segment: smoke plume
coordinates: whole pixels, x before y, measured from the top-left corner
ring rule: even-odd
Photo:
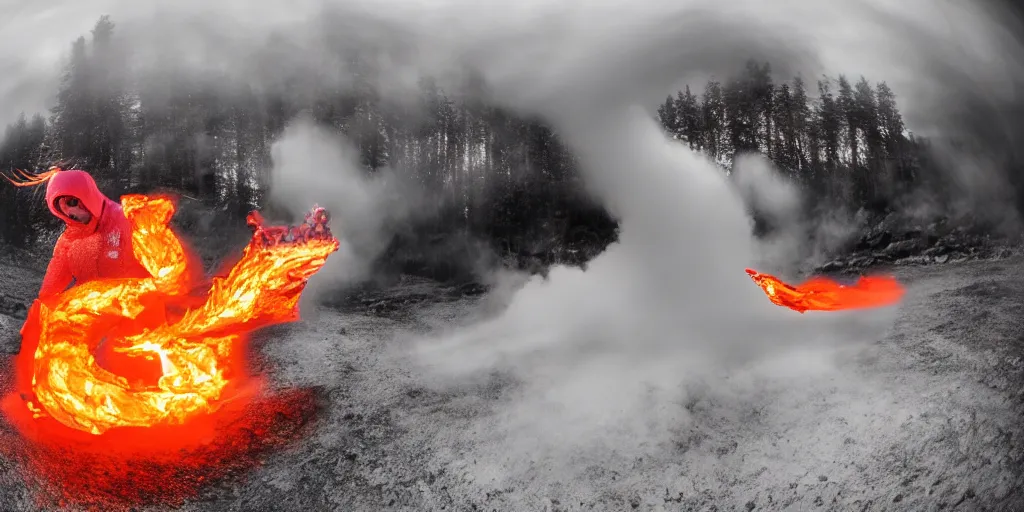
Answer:
[[[563,117],[562,132],[580,156],[597,193],[620,218],[620,239],[582,269],[562,267],[552,268],[547,279],[533,278],[513,297],[503,314],[480,324],[417,343],[418,354],[439,386],[492,379],[495,369],[512,381],[508,407],[482,423],[479,430],[502,441],[475,456],[508,466],[513,474],[546,457],[545,464],[571,475],[572,463],[610,450],[625,456],[640,456],[666,443],[689,423],[683,405],[689,388],[718,378],[786,349],[845,345],[877,339],[891,317],[891,311],[801,315],[772,305],[742,271],[757,256],[742,198],[716,165],[666,138],[646,111],[623,105],[621,110],[604,111],[600,117]]]
[[[407,220],[414,210],[420,217],[431,213],[423,195],[402,179],[404,175],[390,168],[379,169],[369,176],[359,162],[360,150],[341,135],[316,124],[307,117],[300,117],[290,124],[272,147],[271,200],[283,206],[298,220],[316,204],[326,208],[332,215],[332,230],[341,243],[338,252],[330,257],[325,265],[310,283],[313,294],[318,289],[335,289],[360,282],[370,277],[373,262],[387,247],[398,225]]]
[[[749,211],[760,216],[768,226],[769,233],[760,240],[760,260],[756,267],[775,273],[782,269],[793,269],[808,259],[810,250],[808,234],[802,211],[803,201],[799,188],[777,172],[767,158],[753,154],[742,154],[735,157],[731,177]]]
[[[482,440],[501,440],[473,455],[523,475],[538,464],[569,475],[603,452],[638,457],[666,444],[687,425],[686,390],[773,357],[796,357],[802,350],[873,341],[885,330],[892,312],[797,315],[769,304],[740,271],[758,258],[742,196],[713,164],[666,138],[644,106],[684,73],[714,73],[751,53],[785,69],[806,69],[836,63],[837,54],[814,53],[807,25],[793,26],[790,21],[810,14],[872,20],[884,14],[866,3],[819,11],[808,3],[764,4],[736,3],[736,10],[691,2],[687,4],[586,9],[586,23],[573,23],[584,16],[563,4],[530,21],[504,12],[483,33],[464,54],[482,69],[494,100],[520,111],[538,114],[547,119],[578,156],[589,188],[620,221],[620,239],[585,269],[554,268],[547,279],[534,278],[513,297],[503,316],[419,343],[419,357],[443,386],[467,379],[494,379],[495,370],[508,382],[507,407],[479,424]],[[759,192],[777,214],[792,216],[795,199],[785,187]],[[935,33],[904,41],[894,32],[871,35],[924,56]],[[870,41],[857,41],[864,46],[855,55],[885,60]],[[814,373],[828,366],[826,358],[810,369],[794,365],[792,373]]]

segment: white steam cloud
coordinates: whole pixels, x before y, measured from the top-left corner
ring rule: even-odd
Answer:
[[[758,238],[754,266],[764,272],[772,273],[784,278],[796,278],[807,270],[821,264],[838,249],[852,241],[854,237],[861,233],[866,224],[864,211],[851,212],[844,208],[836,207],[808,214],[805,208],[808,197],[789,177],[785,176],[762,154],[748,154],[736,155],[730,178],[749,210],[759,216],[767,223],[769,231]]]
[[[747,206],[754,212],[761,215],[770,225],[773,231],[760,242],[760,251],[761,257],[757,267],[764,271],[776,273],[781,269],[786,270],[793,269],[808,258],[809,253],[807,228],[802,218],[802,208],[803,200],[799,188],[775,170],[768,159],[760,155],[745,154],[736,156],[731,175],[734,183]]]
[[[288,126],[272,147],[271,200],[283,206],[298,220],[316,204],[325,208],[331,213],[331,229],[342,245],[310,283],[314,290],[325,287],[336,288],[360,282],[370,277],[373,262],[387,247],[394,233],[392,227],[405,220],[414,211],[420,215],[429,214],[424,198],[402,181],[401,174],[390,168],[381,168],[369,176],[359,162],[360,150],[340,134],[318,125],[306,117],[300,117]]]
[[[537,463],[556,469],[566,477],[581,469],[573,464],[609,450],[624,456],[641,456],[669,441],[674,433],[687,426],[687,414],[683,406],[688,387],[712,380],[784,350],[844,346],[877,339],[892,318],[891,312],[800,314],[772,305],[742,270],[757,257],[742,199],[717,166],[667,138],[645,110],[625,106],[596,115],[552,117],[580,157],[595,190],[621,219],[620,240],[592,261],[586,270],[563,267],[552,268],[547,279],[534,278],[514,296],[504,314],[474,326],[418,342],[418,357],[438,386],[459,385],[467,379],[490,379],[496,369],[516,383],[507,408],[482,421],[478,429],[484,440],[502,439],[499,444],[484,443],[474,457],[510,471],[494,478],[519,474]]]

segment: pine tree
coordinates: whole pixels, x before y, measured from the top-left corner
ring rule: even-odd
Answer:
[[[773,157],[772,145],[774,113],[774,85],[772,77],[770,64],[766,62],[761,65],[752,60],[747,63],[747,72],[750,77],[752,101],[752,121],[755,140],[751,141],[758,150],[766,153],[769,157]]]
[[[840,163],[842,112],[832,92],[829,80],[825,78],[818,81],[818,89],[819,95],[816,115],[819,125],[823,154],[823,162],[834,170]]]
[[[664,102],[659,106],[657,111],[659,120],[663,127],[671,136],[675,136],[678,132],[678,115],[676,111],[676,103],[673,97],[669,95]]]
[[[858,112],[854,101],[852,88],[845,75],[839,75],[838,80],[838,94],[836,100],[843,139],[849,151],[848,165],[854,170],[860,166],[859,149],[859,144],[857,133],[859,126]]]
[[[796,130],[795,109],[789,83],[782,83],[775,91],[773,100],[772,123],[774,131],[769,141],[772,149],[770,154],[774,156],[776,162],[782,167],[794,175],[799,167],[799,157],[797,153],[798,143],[798,134]]]
[[[728,138],[733,154],[745,151],[753,151],[757,149],[755,136],[756,130],[754,118],[755,114],[751,88],[752,84],[748,76],[742,75],[731,80],[724,89],[724,97],[726,121],[726,130],[728,134]]]
[[[39,193],[28,193],[23,189],[5,186],[0,189],[0,213],[6,221],[0,224],[0,239],[7,245],[24,249],[28,244],[39,220],[46,219],[46,209]],[[37,114],[30,120],[22,113],[15,122],[7,127],[0,145],[0,166],[5,172],[14,169],[33,170],[38,166],[42,157],[41,146],[44,141],[46,127],[44,118]]]
[[[897,108],[895,95],[884,81],[877,84],[876,91],[878,125],[880,130],[880,136],[885,147],[887,158],[895,158],[899,153],[899,143],[903,138],[904,126],[901,114]]]
[[[903,119],[897,108],[895,94],[884,81],[877,84],[876,89],[876,103],[877,123],[883,158],[887,161],[895,165],[896,170],[894,178],[898,185],[905,188],[915,179],[913,166],[906,160],[904,153],[905,141]]]
[[[50,144],[63,159],[83,159],[87,161],[93,153],[92,148],[93,144],[92,135],[95,128],[92,97],[89,85],[89,64],[86,51],[86,39],[82,35],[73,43],[69,62],[65,68],[57,98],[57,103],[52,110],[52,140]]]
[[[700,149],[702,135],[701,130],[701,113],[697,98],[691,91],[689,86],[687,85],[684,90],[678,93],[675,103],[676,121],[677,131],[687,143],[691,149]]]
[[[112,186],[117,196],[129,187],[132,180],[129,171],[132,166],[132,147],[129,126],[131,104],[133,100],[126,89],[127,71],[123,45],[114,44],[114,24],[108,16],[102,16],[92,30],[92,54],[89,60],[92,107],[96,125],[92,140],[94,155],[90,163],[101,175],[106,174],[110,177],[105,180]]]
[[[702,99],[701,108],[704,131],[704,139],[703,146],[708,154],[714,159],[721,160],[728,152],[728,141],[730,137],[727,131],[725,102],[721,84],[716,80],[712,80],[707,83]]]
[[[792,110],[791,117],[796,147],[797,168],[805,175],[808,170],[808,154],[818,154],[816,134],[812,133],[812,115],[806,91],[806,87],[802,77],[796,76],[792,81],[792,96],[791,100]]]
[[[891,185],[892,177],[884,161],[878,119],[877,107],[875,99],[875,93],[868,81],[862,76],[855,86],[854,99],[854,105],[858,126],[857,134],[865,154],[864,163],[865,170],[864,177],[867,187],[867,201],[874,204],[888,195]]]

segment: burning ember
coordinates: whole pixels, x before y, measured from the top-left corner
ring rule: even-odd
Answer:
[[[246,334],[257,328],[298,319],[298,300],[307,280],[324,265],[328,256],[340,247],[328,226],[328,212],[315,206],[300,227],[266,227],[257,211],[250,214],[247,220],[254,233],[241,258],[226,277],[214,279],[204,296],[191,295],[186,288],[188,269],[183,247],[168,225],[176,208],[169,198],[131,195],[122,197],[123,211],[133,225],[132,239],[135,256],[151,274],[150,278],[101,280],[85,283],[39,304],[24,337],[27,345],[39,340],[34,351],[24,350],[16,362],[18,400],[36,419],[51,418],[64,426],[98,436],[114,429],[172,427],[213,412],[227,401],[251,394],[254,382],[247,377],[243,362]],[[112,344],[113,352],[135,361],[128,366],[150,363],[160,369],[156,382],[138,382],[99,366],[92,352],[102,343]]]
[[[801,284],[794,286],[784,283],[773,275],[761,274],[747,267],[746,271],[757,285],[761,287],[774,304],[790,308],[801,313],[807,310],[823,310],[827,311],[882,307],[898,303],[906,291],[895,278],[888,276],[864,276],[852,285],[845,285],[824,277],[814,277]]]

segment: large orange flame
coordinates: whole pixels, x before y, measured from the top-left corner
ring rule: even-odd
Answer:
[[[863,276],[851,285],[845,285],[824,277],[814,277],[796,286],[790,285],[769,274],[761,274],[747,267],[746,271],[757,285],[761,287],[772,302],[777,305],[787,307],[802,313],[808,310],[823,310],[828,311],[882,307],[898,303],[904,295],[904,287],[892,276]]]
[[[300,228],[265,227],[259,213],[253,212],[247,220],[254,233],[242,256],[226,277],[214,279],[204,301],[187,295],[187,262],[182,245],[168,225],[176,207],[170,198],[129,195],[122,198],[123,211],[132,224],[134,255],[151,274],[151,278],[104,280],[85,283],[38,305],[38,345],[34,353],[18,356],[31,358],[31,375],[31,389],[18,389],[35,418],[48,416],[68,427],[98,435],[118,427],[178,426],[195,416],[215,411],[221,403],[246,385],[244,371],[238,364],[245,334],[255,328],[298,319],[298,299],[307,281],[340,246],[329,230],[327,212],[315,206]],[[92,352],[103,341],[113,345],[116,353],[159,361],[159,381],[147,385],[135,383],[98,365]]]

